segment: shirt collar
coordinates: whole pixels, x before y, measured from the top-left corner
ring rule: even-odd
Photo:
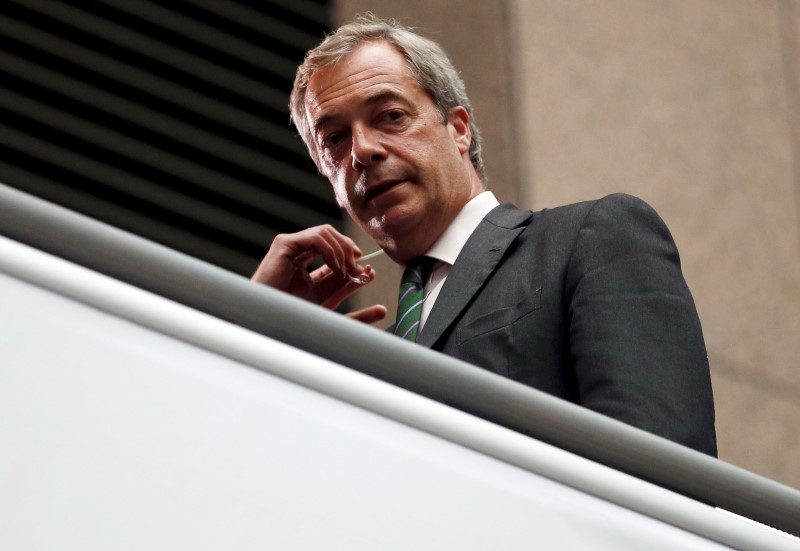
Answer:
[[[471,235],[486,215],[500,204],[491,191],[484,191],[469,201],[454,219],[425,255],[447,263],[453,265],[461,250]]]

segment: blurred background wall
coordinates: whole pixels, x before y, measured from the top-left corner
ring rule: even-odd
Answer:
[[[720,458],[800,489],[800,375],[798,371],[800,320],[800,0],[498,0],[478,3],[459,0],[135,0],[6,0],[0,3],[0,180],[247,276],[253,271],[275,234],[325,222],[346,227],[328,186],[317,175],[288,119],[286,104],[295,66],[328,29],[366,10],[403,21],[442,44],[464,76],[482,130],[490,186],[500,200],[535,210],[623,191],[642,197],[656,208],[673,232],[704,328],[716,398]],[[393,306],[399,269],[378,258],[379,279],[356,294],[352,307],[379,302]],[[376,246],[349,227],[367,253]]]

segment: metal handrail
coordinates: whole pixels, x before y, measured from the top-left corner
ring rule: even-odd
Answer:
[[[797,490],[479,368],[413,344],[269,288],[254,284],[245,278],[0,184],[0,234],[225,320],[548,443],[639,478],[787,532],[800,536],[800,494]]]

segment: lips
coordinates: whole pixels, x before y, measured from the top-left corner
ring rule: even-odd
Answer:
[[[403,182],[403,180],[387,180],[371,185],[366,189],[364,197],[364,203],[368,203],[370,202],[380,195],[388,191],[397,185]]]

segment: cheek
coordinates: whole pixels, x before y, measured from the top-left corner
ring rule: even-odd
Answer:
[[[345,191],[343,186],[338,185],[334,184],[333,189],[336,201],[340,208],[344,208],[349,210],[349,204],[347,200],[347,195]]]
[[[328,178],[332,186],[332,187],[336,201],[340,208],[343,208],[349,211],[349,203],[346,185],[344,176],[335,172],[328,176]]]

